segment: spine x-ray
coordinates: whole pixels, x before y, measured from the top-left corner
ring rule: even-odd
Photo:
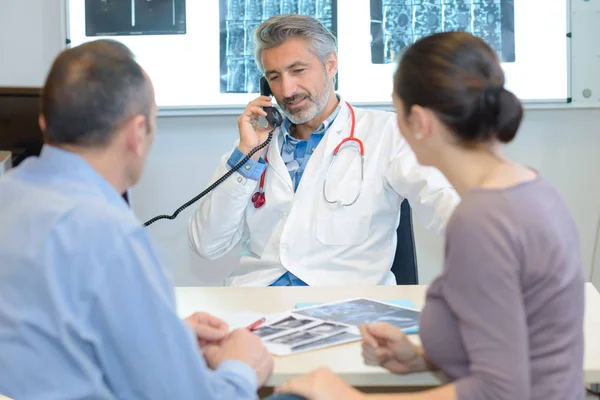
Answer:
[[[464,31],[469,32],[485,40],[498,54],[502,62],[515,62],[514,17],[514,0],[371,0],[371,56],[373,64],[384,64],[396,62],[398,56],[404,48],[421,38],[435,33],[449,31]]]
[[[185,0],[86,0],[85,5],[86,29],[86,36],[156,35],[175,34],[186,34],[186,19]]]
[[[337,0],[220,0],[220,93],[258,93],[260,74],[254,59],[253,36],[257,26],[264,21],[273,16],[281,14],[297,14],[310,15],[318,19],[335,34],[337,30]]]

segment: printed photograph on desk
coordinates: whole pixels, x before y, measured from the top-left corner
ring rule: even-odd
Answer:
[[[258,335],[271,353],[277,355],[287,355],[294,354],[301,351],[307,351],[330,346],[351,341],[359,340],[360,336],[356,327],[340,323],[328,322],[319,319],[296,316],[290,313],[269,322],[252,332]],[[314,347],[309,345],[315,343]]]
[[[343,332],[321,339],[304,344],[295,346],[290,350],[295,354],[302,352],[310,351],[347,343],[361,340],[361,335],[359,334],[347,331],[343,331]]]
[[[354,327],[340,326],[339,329],[333,330],[329,333],[325,334],[309,331],[308,329],[302,330],[295,330],[283,335],[279,335],[275,337],[263,338],[263,342],[267,348],[272,354],[282,356],[295,354],[302,352],[310,351],[346,343],[360,340],[361,336]]]
[[[306,319],[298,319],[293,316],[289,316],[289,317],[274,323],[271,325],[280,329],[291,329],[298,328],[307,324],[314,323],[314,320]]]
[[[418,329],[420,312],[417,310],[396,306],[382,302],[363,298],[331,303],[302,309],[294,311],[295,315],[315,318],[332,323],[340,323],[358,327],[364,323],[383,322],[388,323],[401,329],[407,333],[415,333]]]
[[[251,331],[255,334],[262,338],[272,336],[278,335],[283,333],[287,331],[286,330],[281,328],[278,328],[270,326],[263,326]]]
[[[318,334],[317,334],[306,331],[294,331],[294,332],[272,339],[267,340],[271,343],[287,345],[292,347],[300,345],[306,343],[314,341],[323,336]]]
[[[346,329],[348,327],[329,323],[322,323],[322,324],[309,328],[305,329],[309,332],[311,332],[317,334],[331,334],[339,332]]]

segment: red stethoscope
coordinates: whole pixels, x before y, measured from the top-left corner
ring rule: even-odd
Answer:
[[[254,193],[251,199],[253,203],[255,208],[260,208],[265,204],[265,200],[264,185],[266,173],[266,167],[265,169],[261,175],[260,180],[259,187],[258,191]],[[265,154],[265,161],[268,167],[268,158]]]
[[[354,137],[355,123],[355,113],[353,107],[347,103],[351,116],[351,126],[350,135],[342,140],[333,151],[333,156],[326,174],[323,186],[323,195],[325,200],[329,203],[333,204],[337,203],[343,206],[349,206],[355,203],[358,199],[362,191],[362,187],[364,179],[364,146],[361,140]],[[352,201],[347,204],[340,200],[330,200],[327,196],[327,192],[326,188],[328,176],[338,153],[346,148],[350,149],[354,149],[360,154],[361,160],[361,178],[358,192]],[[258,191],[254,193],[251,199],[255,208],[261,208],[265,203],[265,194],[264,189],[266,170],[261,174]],[[356,145],[354,146],[348,146],[342,147],[346,144],[352,142]],[[268,159],[265,155],[265,161],[268,165]]]

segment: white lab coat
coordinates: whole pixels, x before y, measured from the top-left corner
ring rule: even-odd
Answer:
[[[390,270],[395,253],[401,201],[407,198],[418,221],[441,235],[459,198],[443,175],[435,169],[418,165],[414,154],[398,130],[395,113],[354,108],[356,115],[355,136],[364,142],[364,185],[359,199],[351,207],[326,203],[323,194],[324,180],[336,146],[350,134],[351,118],[347,104],[342,100],[342,108],[309,160],[295,194],[289,173],[280,154],[283,136],[280,128],[275,131],[267,152],[269,163],[266,170],[265,191],[266,204],[257,210],[251,201],[259,183],[245,178],[237,172],[201,200],[189,222],[189,244],[201,257],[215,259],[227,253],[241,241],[240,264],[228,279],[228,285],[268,286],[288,270],[310,285],[395,284],[395,279]],[[346,149],[339,154],[327,180],[328,198],[351,201],[357,192],[360,179],[360,160],[356,152]],[[231,152],[224,156],[214,176],[213,182],[228,171],[227,161]]]

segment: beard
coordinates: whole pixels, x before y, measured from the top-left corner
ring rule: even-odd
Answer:
[[[298,125],[306,123],[310,121],[323,111],[331,95],[330,84],[326,78],[325,84],[321,91],[317,92],[314,96],[307,92],[295,94],[292,96],[284,99],[281,105],[283,111],[287,117],[293,124]],[[293,109],[289,109],[287,104],[299,102],[305,100],[305,104],[301,107]]]

